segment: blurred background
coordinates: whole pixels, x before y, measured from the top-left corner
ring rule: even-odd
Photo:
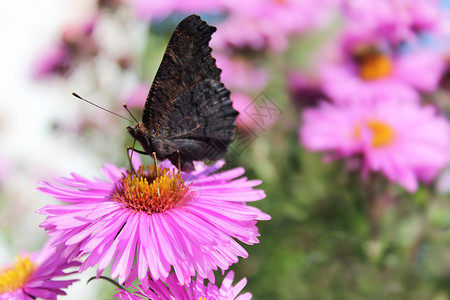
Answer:
[[[109,110],[126,115],[121,103],[126,102],[139,120],[152,81],[174,28],[187,15],[194,13],[218,28],[210,44],[235,107],[239,112],[237,138],[226,153],[227,167],[245,166],[247,178],[261,179],[268,198],[253,204],[272,216],[272,221],[258,223],[261,244],[246,247],[249,257],[232,266],[238,280],[246,276],[248,283],[245,289],[258,299],[450,299],[450,131],[448,117],[450,107],[450,0],[388,0],[372,1],[350,0],[256,0],[164,1],[126,0],[38,1],[0,1],[1,70],[0,75],[0,264],[12,261],[21,250],[38,251],[46,241],[46,234],[38,226],[44,219],[35,210],[57,201],[36,190],[38,183],[75,172],[86,177],[101,176],[100,169],[107,162],[127,167],[126,147],[133,142],[125,128],[128,122],[72,97],[72,91]],[[85,285],[94,272],[86,272],[80,281],[69,288],[64,299],[111,299],[114,287],[98,280]]]

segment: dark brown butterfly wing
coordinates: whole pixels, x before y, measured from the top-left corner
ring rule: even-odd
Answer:
[[[159,129],[159,123],[161,118],[167,109],[170,109],[171,103],[181,94],[206,79],[212,79],[220,82],[220,76],[221,70],[215,65],[215,60],[211,55],[212,50],[208,45],[212,34],[216,31],[216,27],[210,26],[196,15],[191,15],[182,20],[176,28],[170,40],[148,95],[143,114],[143,122],[149,131],[153,133]]]
[[[162,61],[151,88],[143,111],[143,121],[131,127],[127,127],[129,132],[142,146],[149,155],[155,153],[157,158],[161,160],[169,158],[174,165],[180,164],[183,171],[193,170],[193,160],[218,159],[225,154],[228,146],[234,139],[235,120],[238,113],[233,109],[229,92],[220,81],[221,70],[215,65],[215,60],[211,55],[212,50],[208,45],[215,27],[209,26],[196,15],[191,15],[179,23],[170,40]]]
[[[203,160],[205,159],[216,160],[223,156],[228,146],[234,139],[235,120],[238,112],[233,109],[229,91],[220,82],[210,79],[206,79],[191,89],[186,91],[174,100],[171,104],[171,109],[167,111],[160,120],[160,129],[158,136],[170,148],[169,152],[178,150],[180,152],[168,157],[177,166],[179,158],[182,165],[182,170],[191,169],[193,160]]]

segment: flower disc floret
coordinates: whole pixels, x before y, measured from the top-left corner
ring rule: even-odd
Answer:
[[[193,193],[185,184],[180,174],[173,176],[168,168],[162,168],[158,170],[158,176],[156,176],[156,167],[142,166],[134,173],[127,171],[117,183],[111,195],[112,199],[128,208],[138,212],[145,212],[148,214],[161,213],[173,208],[180,207],[193,198]]]
[[[14,264],[10,266],[0,269],[0,294],[7,292],[11,292],[16,290],[21,287],[26,283],[28,279],[35,269],[34,263],[30,260],[29,256],[17,256]]]
[[[361,61],[359,67],[359,72],[361,77],[365,80],[374,80],[388,77],[392,72],[393,67],[392,62],[390,58],[384,55],[380,54],[371,54],[364,57]]]
[[[367,122],[367,126],[369,127],[372,132],[372,146],[375,148],[381,147],[388,146],[394,141],[395,137],[394,131],[393,128],[384,122],[375,120],[371,120]]]

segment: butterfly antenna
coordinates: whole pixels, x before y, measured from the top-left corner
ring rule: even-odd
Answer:
[[[156,180],[158,196],[162,196],[160,195],[159,184],[159,176],[158,172],[157,159],[156,154],[154,151],[152,154],[154,161],[156,173]]]
[[[122,105],[134,120],[137,124],[138,122],[138,121],[131,112],[127,106],[126,102],[125,104],[124,102]]]
[[[90,101],[83,98],[76,93],[74,92],[73,91],[72,95],[79,99],[88,103],[100,109],[110,113],[128,121],[132,123],[134,123],[134,122],[127,118],[114,112],[100,106]]]

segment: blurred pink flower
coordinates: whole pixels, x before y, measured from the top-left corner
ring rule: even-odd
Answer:
[[[239,114],[236,120],[236,123],[239,128],[251,133],[255,131],[265,130],[272,126],[276,122],[278,118],[264,118],[263,123],[261,121],[257,116],[260,114],[255,106],[256,102],[255,104],[246,94],[238,92],[234,92],[231,96],[233,103],[233,108],[240,113]]]
[[[348,30],[348,35],[356,39],[361,36],[371,35],[386,38],[395,43],[416,38],[416,33],[422,31],[437,32],[442,25],[444,20],[440,14],[439,4],[439,0],[383,0],[371,1],[349,0],[342,0],[342,12],[344,19],[346,30]]]
[[[62,33],[59,41],[46,53],[42,54],[36,63],[33,72],[33,76],[37,79],[55,75],[58,76],[64,76],[68,75],[79,61],[96,55],[99,48],[97,42],[93,36],[93,32],[97,23],[97,16],[94,16],[83,22],[79,23],[74,23],[67,26]]]
[[[250,49],[256,51],[260,51],[267,50],[277,52],[285,50],[288,44],[288,32],[284,31],[280,28],[276,27],[272,20],[265,19],[251,16],[243,15],[231,14],[217,26],[218,29],[213,38],[211,45],[214,49],[224,50],[229,49],[235,50],[236,49],[241,50]]]
[[[250,49],[258,51],[265,50],[280,52],[287,48],[290,36],[304,32],[329,23],[332,15],[337,6],[338,0],[322,0],[311,2],[312,1],[294,0],[281,1],[271,0],[251,0],[247,1],[229,0],[224,4],[229,13],[226,19],[218,25],[218,29],[212,44],[215,49]]]
[[[47,76],[54,75],[65,76],[69,71],[71,67],[72,57],[70,52],[65,45],[59,44],[41,56],[34,66],[33,75],[34,78],[39,79]]]
[[[382,54],[378,54],[366,57],[359,63],[351,62],[339,65],[335,64],[324,64],[320,70],[320,75],[321,84],[325,93],[334,101],[339,103],[350,101],[355,98],[397,98],[408,99],[417,101],[419,98],[417,91],[426,92],[432,92],[436,90],[438,86],[445,67],[445,63],[441,56],[436,53],[429,51],[416,51],[392,57]]]
[[[125,98],[124,96],[124,101],[127,105],[130,108],[134,108],[141,109],[144,107],[150,87],[150,83],[142,83],[140,84],[135,86],[131,91]]]
[[[205,12],[217,12],[223,8],[223,0],[204,0],[194,1],[172,0],[154,0],[150,1],[146,0],[128,0],[133,8],[137,16],[143,19],[147,19],[151,20],[157,18],[164,18],[173,13],[180,13],[187,14]]]
[[[244,128],[248,127],[253,128],[254,126],[252,118],[245,111],[251,107],[252,103],[251,99],[246,95],[242,93],[236,92],[231,95],[231,96],[233,103],[233,107],[235,110],[239,112],[239,114],[236,120],[237,127],[238,126]]]
[[[30,300],[38,298],[43,299],[57,299],[57,295],[67,295],[62,289],[66,288],[78,280],[65,280],[60,277],[65,276],[75,272],[67,273],[63,272],[68,268],[81,265],[75,261],[69,263],[47,243],[41,251],[28,254],[24,253],[16,257],[16,263],[0,268],[0,299],[5,300],[17,299]],[[54,280],[55,276],[61,280]]]
[[[93,33],[98,21],[98,17],[95,16],[81,22],[72,23],[65,27],[62,33],[61,38],[64,43],[70,47],[90,47],[91,40]]]
[[[221,79],[225,86],[233,91],[235,90],[244,91],[260,91],[264,89],[268,81],[268,75],[266,71],[260,67],[252,65],[252,63],[248,60],[235,57],[229,57],[219,53],[214,53],[217,65],[222,70]]]
[[[204,284],[204,280],[199,278],[196,281],[187,283],[181,286],[173,274],[168,276],[166,283],[159,281],[150,281],[146,277],[143,284],[139,285],[135,292],[131,293],[127,291],[122,290],[115,296],[121,299],[127,300],[158,299],[180,299],[193,300],[204,299],[227,300],[248,300],[252,298],[252,296],[249,292],[239,295],[239,294],[245,286],[247,282],[245,278],[243,279],[233,286],[234,272],[230,270],[224,279],[220,288],[210,283],[206,287]]]
[[[219,161],[209,167],[201,163],[196,163],[196,171],[189,173],[181,173],[169,163],[165,161],[160,163],[158,178],[154,167],[140,166],[135,175],[108,163],[102,170],[108,181],[98,179],[90,180],[74,173],[70,178],[56,179],[57,184],[42,183],[39,189],[71,205],[49,205],[37,211],[48,217],[40,226],[46,229],[54,242],[64,248],[63,255],[69,259],[88,255],[79,270],[81,271],[98,264],[97,272],[99,276],[106,267],[112,263],[111,278],[118,278],[119,283],[132,283],[137,276],[142,282],[149,275],[155,280],[167,280],[172,269],[181,285],[190,282],[192,276],[207,278],[214,283],[214,271],[219,267],[224,270],[237,261],[239,256],[247,257],[247,252],[235,240],[248,244],[258,243],[257,220],[267,220],[271,217],[254,207],[247,206],[247,202],[257,201],[265,197],[264,191],[252,189],[262,181],[239,178],[245,171],[242,167],[219,173],[212,174],[223,166],[224,161]]]
[[[303,109],[309,107],[315,107],[321,101],[329,101],[328,98],[322,90],[319,83],[318,79],[303,74],[297,71],[298,72],[290,72],[287,79],[288,89],[289,94],[292,101],[298,108]]]
[[[254,99],[249,98],[246,94],[237,92],[231,94],[231,98],[233,101],[233,106],[239,113],[236,121],[239,128],[252,133],[256,131],[265,131],[278,121],[282,113],[281,111],[275,102],[267,98],[265,94],[261,93]]]
[[[362,101],[338,105],[323,103],[317,108],[305,110],[303,114],[304,123],[300,132],[300,138],[303,145],[311,151],[327,151],[336,157],[348,157],[354,155],[362,155],[362,170],[364,175],[369,171],[382,172],[388,179],[401,185],[410,192],[417,190],[418,180],[428,182],[434,178],[437,174],[449,162],[450,132],[448,121],[444,118],[436,115],[434,107],[421,107],[416,102],[389,99],[389,101]]]
[[[279,32],[296,33],[302,33],[306,30],[315,29],[316,27],[326,25],[330,23],[331,18],[338,10],[341,0],[319,0],[315,1],[293,0],[286,0],[282,1],[274,0],[249,0],[245,1],[235,0],[225,0],[225,5],[230,14],[235,15],[239,15],[246,18],[251,18],[257,20],[264,20],[277,28]]]

